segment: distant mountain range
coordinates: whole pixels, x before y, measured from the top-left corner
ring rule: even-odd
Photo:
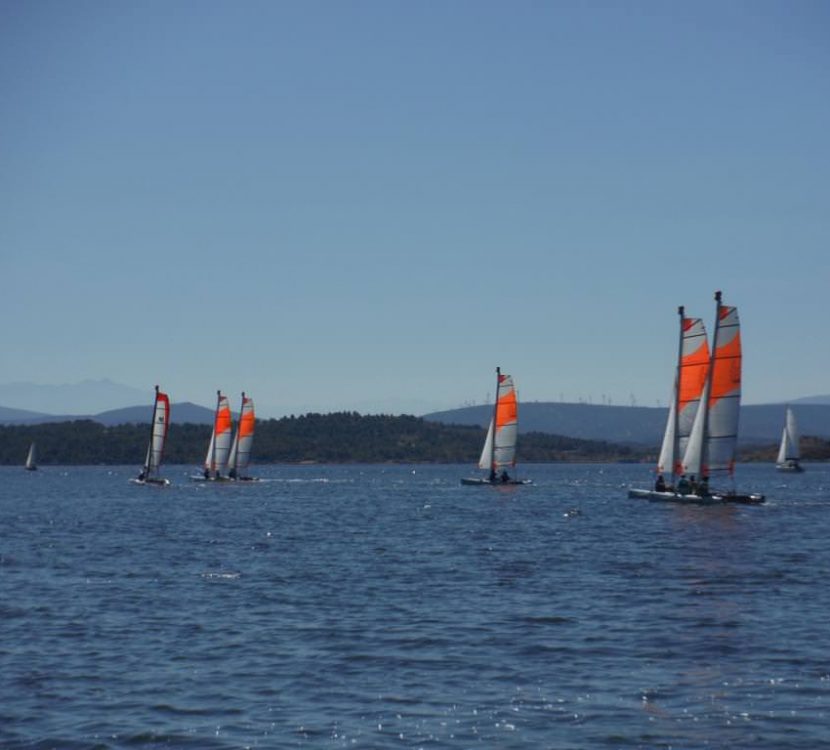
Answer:
[[[94,413],[126,407],[133,404],[152,401],[152,388],[143,390],[104,379],[58,385],[46,385],[23,382],[0,384],[0,404],[14,404],[16,409],[45,414],[65,414],[69,412],[83,414]]]
[[[152,414],[151,393],[103,379],[85,381],[70,385],[52,386],[17,383],[0,385],[0,403],[15,403],[15,408],[0,406],[0,424],[33,424],[89,419],[108,426],[131,423],[149,423]],[[545,433],[588,440],[599,440],[634,445],[657,445],[661,441],[667,414],[666,408],[580,404],[553,402],[529,402],[520,405],[520,431]],[[784,404],[741,406],[740,440],[743,445],[765,444],[778,441],[784,422]],[[830,394],[793,399],[790,403],[796,414],[802,436],[830,438]],[[493,407],[482,405],[424,414],[425,420],[448,424],[487,426]],[[188,402],[174,403],[170,406],[173,423],[212,424],[214,410]],[[66,413],[66,403],[73,405],[71,414]]]
[[[8,408],[0,406],[0,424],[38,424],[71,421],[88,419],[107,426],[132,423],[149,425],[152,418],[153,405],[151,404],[110,410],[93,414],[53,415]],[[179,424],[212,424],[214,416],[213,410],[189,402],[171,403],[171,422]]]
[[[519,405],[519,432],[540,432],[590,440],[600,440],[633,445],[660,445],[667,417],[668,408],[599,405],[547,402],[532,402]],[[739,441],[744,445],[768,444],[779,441],[784,422],[785,404],[741,406]],[[790,402],[797,419],[802,436],[830,437],[830,397],[815,397],[828,400],[815,403],[811,400]],[[492,406],[473,406],[427,414],[424,419],[448,424],[487,426],[491,417]]]

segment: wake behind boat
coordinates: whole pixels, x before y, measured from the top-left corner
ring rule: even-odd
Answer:
[[[510,475],[507,471],[516,469],[517,420],[517,397],[512,377],[508,375],[503,375],[497,367],[496,396],[494,406],[494,410],[478,465],[482,469],[489,470],[488,476],[480,478],[461,478],[461,485],[479,486],[484,485],[499,486],[530,484],[530,480],[520,480]]]
[[[143,468],[138,477],[129,480],[133,483],[140,485],[147,485],[166,486],[170,484],[169,480],[160,476],[160,468],[170,420],[170,408],[168,395],[161,392],[156,384],[153,415],[151,423],[151,435]]]
[[[710,355],[701,320],[685,318],[683,306],[678,309],[681,324],[677,371],[669,416],[657,468],[657,479],[653,489],[631,489],[627,496],[658,501],[704,504],[732,503],[741,504],[761,504],[765,498],[761,493],[741,494],[733,488],[726,490],[710,488],[710,476],[725,475],[733,485],[741,389],[741,368],[742,356],[739,319],[736,307],[721,305],[721,292],[716,292],[716,315],[712,350]],[[667,485],[663,474],[669,471],[671,479]]]

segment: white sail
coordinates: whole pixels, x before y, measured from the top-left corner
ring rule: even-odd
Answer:
[[[482,452],[478,464],[479,468],[487,470],[491,468],[491,460],[493,453],[493,420],[491,418]]]
[[[25,464],[25,468],[29,470],[33,470],[37,468],[36,457],[36,447],[35,442],[32,442],[29,449],[26,460]]]
[[[214,456],[215,436],[215,428],[212,430],[204,464],[205,469],[209,471],[215,470]]]
[[[148,468],[152,471],[157,471],[161,464],[162,458],[167,432],[167,401],[162,399],[157,402],[156,414],[153,426],[152,439],[152,445],[150,455],[150,463]]]
[[[662,445],[658,460],[657,471],[659,474],[672,473],[675,461],[675,457],[674,453],[676,440],[676,434],[675,427],[676,423],[675,414],[676,414],[674,397],[671,402]]]
[[[145,476],[150,476],[158,473],[161,464],[169,423],[169,400],[166,394],[159,392],[157,387],[150,441],[145,462]]]
[[[682,473],[691,476],[699,477],[702,473],[703,463],[703,454],[705,439],[706,408],[699,408],[687,443],[682,462]],[[709,394],[709,381],[705,384],[701,400],[703,404],[707,403]]]

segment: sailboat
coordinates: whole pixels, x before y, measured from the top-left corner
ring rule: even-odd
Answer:
[[[656,469],[657,477],[654,490],[630,490],[629,497],[656,497],[666,493],[673,495],[675,486],[682,473],[682,460],[699,407],[709,367],[710,353],[703,319],[686,317],[684,307],[680,305],[678,309],[679,323],[679,340],[676,370],[666,426]],[[669,475],[668,484],[664,475]]]
[[[244,473],[250,462],[255,424],[255,416],[253,400],[242,392],[242,401],[239,420],[230,451],[228,463],[228,478],[239,481],[255,481],[254,477],[245,476]]]
[[[167,437],[170,419],[170,407],[168,395],[159,391],[159,385],[155,385],[155,399],[152,419],[150,440],[143,468],[138,477],[129,481],[137,484],[165,486],[170,484],[169,480],[160,476],[160,470],[165,442]]]
[[[709,482],[712,475],[726,475],[733,483],[740,406],[742,353],[738,312],[736,307],[723,305],[721,291],[715,293],[716,311],[713,344],[700,398],[679,468],[673,470],[673,478],[679,473],[679,477],[673,486],[662,486],[659,476],[653,490],[629,490],[629,497],[643,497],[654,500],[666,500],[679,502],[759,504],[765,502],[762,494],[738,494],[733,487],[727,491],[710,489]]]
[[[510,476],[507,470],[516,468],[517,418],[518,402],[512,376],[501,374],[500,368],[496,368],[497,380],[493,415],[490,421],[486,438],[478,465],[482,469],[488,470],[488,476],[481,478],[461,478],[461,485],[510,485],[529,484],[531,480],[520,480]]]
[[[226,475],[231,442],[232,417],[228,398],[217,391],[217,405],[214,418],[214,424],[204,464],[202,476],[197,475],[190,477],[196,481],[225,481],[229,478]]]
[[[787,407],[786,414],[785,425],[783,429],[781,441],[776,463],[776,469],[779,471],[790,472],[801,472],[804,470],[800,463],[800,440],[795,416],[791,408]]]
[[[36,455],[36,445],[34,441],[33,441],[30,446],[25,463],[24,468],[29,471],[33,471],[37,470]]]

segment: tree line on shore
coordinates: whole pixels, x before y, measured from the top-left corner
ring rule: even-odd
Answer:
[[[486,432],[475,426],[446,425],[411,416],[361,415],[352,411],[328,414],[310,414],[258,421],[252,455],[253,463],[288,463],[301,461],[356,463],[400,462],[475,463],[478,459]],[[127,424],[107,427],[90,419],[69,422],[0,426],[0,465],[22,465],[31,442],[37,442],[38,462],[43,465],[142,465],[149,440],[149,425]],[[519,457],[521,462],[584,461],[610,462],[645,460],[647,453],[625,446],[542,433],[524,433],[519,436]],[[201,464],[204,460],[211,431],[210,426],[193,424],[171,424],[163,458],[166,464]]]

